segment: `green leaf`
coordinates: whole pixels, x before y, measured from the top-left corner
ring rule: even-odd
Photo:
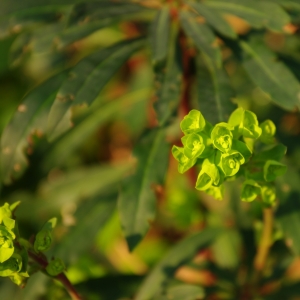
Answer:
[[[263,169],[264,175],[264,179],[269,182],[275,180],[276,178],[276,177],[284,175],[287,169],[287,166],[276,161],[272,160],[267,160],[265,164]]]
[[[157,99],[154,105],[157,115],[158,122],[160,126],[162,126],[168,123],[173,115],[178,109],[181,92],[182,74],[182,70],[180,61],[181,59],[180,51],[178,43],[178,28],[177,24],[173,24],[170,35],[170,42],[166,51],[167,60],[166,64],[158,64],[155,70],[155,77],[156,93]],[[164,43],[161,40],[160,43]]]
[[[121,190],[118,205],[122,227],[130,249],[131,251],[139,243],[148,230],[150,222],[154,220],[156,209],[156,198],[154,189],[156,184],[163,184],[169,160],[169,145],[166,141],[165,129],[153,129],[145,134],[140,140],[134,150],[134,155],[138,161],[137,169],[135,173],[124,180]]]
[[[129,57],[143,45],[143,40],[139,39],[134,39],[136,40],[124,41],[111,47],[99,51],[85,58],[76,65],[69,73],[69,77],[62,85],[58,92],[54,103],[51,109],[48,121],[48,134],[49,140],[53,140],[71,127],[70,116],[70,110],[72,106],[85,103],[89,105],[93,102],[100,92],[111,78]]]
[[[155,18],[151,25],[152,27],[150,38],[151,38],[152,58],[152,62],[154,66],[162,65],[166,62],[169,47],[170,29],[171,25],[170,6],[163,6],[157,13]]]
[[[60,74],[51,78],[41,85],[36,88],[27,95],[20,106],[10,122],[4,130],[1,140],[1,170],[3,181],[6,183],[11,183],[13,179],[20,177],[24,171],[28,164],[24,151],[29,145],[27,138],[33,133],[38,132],[39,134],[44,132],[46,128],[46,120],[52,103],[55,97],[55,94],[61,83],[64,77],[64,74]]]
[[[201,111],[207,119],[213,124],[227,121],[231,112],[235,109],[235,105],[231,101],[234,95],[232,89],[230,85],[229,79],[224,69],[218,68],[214,62],[210,58],[205,55],[197,57],[197,85],[198,97],[197,95],[198,102],[198,106]]]
[[[94,242],[97,234],[112,215],[116,207],[117,197],[117,193],[113,192],[114,193],[96,195],[96,196],[80,205],[74,216],[76,220],[80,220],[63,238],[54,248],[52,252],[54,256],[60,257],[67,263],[73,263],[86,251],[90,249]]]
[[[216,42],[216,37],[212,31],[207,25],[199,23],[196,19],[195,15],[187,11],[180,11],[180,21],[184,31],[185,31],[186,35],[192,39],[196,46],[199,51],[205,53],[217,66],[221,66],[221,53],[219,48]]]
[[[282,159],[286,153],[287,151],[287,147],[282,144],[277,144],[279,145],[272,146],[271,148],[269,147],[265,150],[254,155],[253,160],[253,161],[258,162],[264,162],[269,159],[272,160],[278,161]]]
[[[191,2],[187,2],[187,4],[193,8],[198,14],[205,18],[205,19],[209,25],[210,25],[220,33],[225,36],[234,39],[238,37],[232,28],[228,23],[222,16],[221,14],[207,5],[206,5],[202,3]]]
[[[258,1],[236,0],[210,0],[205,3],[212,8],[216,9],[218,12],[223,13],[231,14],[239,17],[245,20],[252,26],[257,28],[266,27],[272,30],[277,31],[283,31],[283,27],[290,22],[290,18],[288,14],[278,5],[274,3],[267,1]]]
[[[281,62],[277,61],[276,56],[262,44],[251,42],[248,43],[244,42],[240,42],[241,46],[244,52],[243,66],[248,74],[255,84],[271,97],[271,100],[276,104],[287,110],[293,110],[297,107],[300,107],[299,92],[300,94],[300,85],[297,79],[285,65]]]
[[[213,228],[207,228],[200,232],[186,238],[173,247],[162,259],[145,279],[137,293],[135,300],[148,300],[152,298],[163,286],[165,282],[173,277],[176,270],[182,265],[194,257],[194,256],[198,251],[207,247],[217,237],[220,232],[220,230]]]
[[[187,284],[181,284],[170,288],[166,291],[165,295],[160,295],[162,296],[155,297],[155,300],[170,300],[168,299],[177,300],[193,300],[198,299],[196,300],[204,299],[205,293],[203,288],[199,286]]]
[[[133,106],[137,106],[139,103],[148,101],[151,90],[148,88],[143,88],[129,93],[118,99],[98,105],[92,105],[84,116],[73,128],[63,135],[53,143],[51,148],[50,148],[43,161],[43,169],[49,170],[54,166],[62,166],[68,157],[74,153],[86,140],[89,136],[97,130],[100,126],[117,118],[120,111],[120,107],[132,109]]]
[[[50,248],[52,241],[52,231],[56,225],[57,219],[58,218],[53,218],[51,219],[45,223],[41,230],[38,232],[35,238],[34,245],[34,250],[37,252],[42,252],[47,250]]]
[[[187,156],[185,154],[184,148],[180,147],[178,147],[174,145],[172,148],[172,154],[174,158],[178,161],[178,171],[181,175],[182,174],[195,165],[197,159],[196,157],[192,157],[190,158]]]

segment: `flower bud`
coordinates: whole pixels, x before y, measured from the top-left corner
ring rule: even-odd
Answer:
[[[196,110],[191,110],[188,115],[187,114],[181,122],[180,125],[181,130],[186,134],[194,133],[199,132],[203,130],[205,126],[205,120],[203,116],[200,111]]]
[[[243,184],[241,194],[241,200],[247,202],[251,202],[256,199],[257,196],[261,193],[261,189],[260,185],[253,180],[246,180]]]
[[[263,168],[264,175],[264,179],[269,182],[275,180],[276,178],[276,177],[284,175],[287,169],[287,166],[276,161],[272,160],[267,160]]]
[[[263,202],[269,205],[275,204],[274,203],[276,199],[276,194],[275,187],[271,186],[270,186],[264,185],[261,190],[262,194],[262,198]]]
[[[219,171],[217,167],[212,160],[212,158],[208,158],[210,159],[205,159],[202,166],[202,169],[198,176],[195,188],[199,190],[206,190],[212,186],[213,185],[218,185],[218,184],[220,180],[220,176]]]
[[[197,160],[197,158],[195,158],[191,159],[184,154],[184,149],[181,147],[173,146],[172,149],[172,153],[174,157],[178,162],[178,172],[182,174],[192,167],[196,162]]]
[[[56,258],[52,260],[51,260],[47,266],[46,269],[47,273],[52,276],[56,276],[61,273],[65,270],[65,266],[63,262],[60,258]]]
[[[214,128],[211,133],[211,138],[213,142],[213,145],[222,152],[227,152],[231,150],[232,142],[232,138],[233,136],[231,131],[231,127],[226,123],[218,123]]]
[[[37,233],[34,243],[34,250],[37,252],[44,251],[48,250],[52,242],[52,235],[50,230],[47,230],[43,229]]]

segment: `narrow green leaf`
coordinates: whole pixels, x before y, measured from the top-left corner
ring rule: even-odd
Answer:
[[[52,256],[59,257],[66,263],[74,263],[85,251],[89,250],[95,241],[95,238],[98,232],[112,215],[115,209],[117,200],[117,193],[114,192],[109,194],[104,194],[98,195],[86,201],[79,207],[74,215],[75,219],[80,221],[73,227],[70,230],[52,251]]]
[[[50,108],[55,97],[56,92],[64,78],[66,74],[60,74],[51,78],[41,85],[36,88],[27,95],[19,106],[11,121],[4,130],[1,140],[1,172],[4,183],[11,183],[12,180],[21,176],[28,163],[24,151],[29,145],[27,137],[35,133],[41,134],[46,130],[47,118]]]
[[[152,298],[163,286],[165,282],[173,277],[176,270],[177,269],[186,262],[193,258],[196,253],[200,250],[205,248],[210,245],[220,233],[219,229],[212,228],[208,228],[200,232],[190,236],[186,238],[173,247],[162,259],[145,279],[137,293],[135,300],[148,300]]]
[[[182,70],[180,60],[181,59],[178,42],[178,26],[172,27],[171,34],[171,42],[167,51],[167,63],[155,69],[155,76],[156,74],[155,80],[157,100],[154,104],[155,109],[157,114],[157,118],[160,126],[162,126],[167,123],[175,112],[177,111],[179,103],[181,91],[182,74]]]
[[[196,15],[191,13],[187,11],[181,11],[180,14],[180,18],[181,24],[186,34],[192,39],[199,51],[205,53],[217,66],[221,66],[221,53],[219,48],[216,42],[216,37],[210,28],[206,24],[202,24],[197,21]]]
[[[206,119],[213,124],[221,122],[227,122],[230,114],[236,108],[231,100],[234,95],[232,89],[230,85],[229,79],[224,69],[219,69],[211,60],[211,59],[204,55],[198,56],[197,63],[197,76],[198,104],[198,108],[203,114]]]
[[[51,109],[48,121],[48,134],[49,140],[53,140],[71,127],[70,118],[70,108],[74,105],[85,103],[89,105],[93,102],[105,85],[129,57],[142,46],[144,40],[138,39],[135,40],[125,41],[113,46],[99,51],[82,60],[73,68],[69,74],[69,78],[65,81],[58,92],[54,103]]]
[[[154,220],[156,209],[156,200],[154,188],[156,184],[162,184],[166,173],[169,159],[169,144],[166,142],[165,129],[153,129],[145,134],[140,140],[134,150],[134,155],[138,161],[137,169],[135,173],[124,180],[121,190],[118,205],[122,225],[130,250],[133,250],[147,232],[149,227],[149,222]]]
[[[198,299],[196,300],[204,299],[205,294],[203,288],[199,286],[187,284],[181,284],[170,288],[166,291],[165,295],[160,295],[162,296],[155,297],[155,300],[171,300],[169,299],[176,300],[193,300]]]
[[[58,139],[49,150],[43,161],[43,166],[47,171],[54,166],[61,166],[71,154],[73,154],[86,140],[86,139],[102,125],[114,119],[119,116],[120,106],[124,109],[136,105],[141,102],[146,102],[149,98],[151,92],[149,88],[145,88],[131,92],[121,98],[95,107],[91,106],[88,113],[69,131]]]
[[[186,3],[191,6],[198,14],[204,17],[209,25],[210,25],[220,33],[225,36],[231,38],[235,39],[237,36],[233,29],[232,28],[229,24],[222,16],[219,12],[204,4],[201,3],[191,2]]]
[[[252,26],[257,28],[266,27],[272,30],[277,31],[282,31],[284,26],[290,22],[290,18],[288,14],[278,5],[274,3],[267,1],[263,1],[231,0],[210,0],[205,2],[210,7],[215,9],[221,13],[225,13],[234,15],[239,17],[245,20]]]
[[[154,20],[151,25],[151,32],[150,39],[151,37],[152,58],[152,62],[154,66],[160,65],[164,65],[167,58],[167,56],[169,45],[170,29],[171,25],[170,8],[169,6],[165,6],[158,11]]]
[[[300,107],[300,85],[297,79],[287,67],[282,62],[276,61],[276,57],[265,45],[252,42],[247,43],[245,42],[241,42],[241,46],[244,51],[244,56],[242,65],[254,83],[270,96],[273,102],[287,110],[292,110],[296,107]]]

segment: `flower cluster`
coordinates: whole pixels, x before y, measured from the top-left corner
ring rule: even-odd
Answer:
[[[205,119],[199,110],[191,110],[180,123],[180,127],[184,134],[182,141],[183,147],[173,146],[172,151],[173,156],[178,162],[178,172],[183,173],[195,165],[201,167],[195,187],[199,190],[204,191],[219,200],[223,199],[224,191],[224,181],[233,179],[239,176],[243,176],[245,180],[242,187],[241,196],[241,200],[249,202],[255,200],[259,195],[266,205],[272,205],[276,198],[274,186],[271,183],[276,177],[284,174],[286,170],[286,166],[278,161],[286,154],[286,147],[280,144],[275,144],[275,137],[276,128],[272,120],[267,120],[259,124],[257,117],[253,112],[238,107],[231,115],[227,123],[223,122],[219,123],[214,126],[205,120]],[[256,141],[266,144],[265,149],[259,152],[256,151],[258,143]]]
[[[29,276],[26,270],[28,258],[27,253],[22,247],[16,248],[14,244],[16,238],[17,230],[16,223],[13,217],[13,212],[20,202],[18,202],[10,206],[7,202],[0,209],[0,277],[8,277],[14,282],[19,285],[22,283],[25,278]]]

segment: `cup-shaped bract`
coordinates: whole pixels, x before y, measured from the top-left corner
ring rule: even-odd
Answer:
[[[216,199],[219,200],[223,200],[224,194],[224,185],[222,184],[219,186],[212,186],[206,190],[204,191],[208,194],[212,196]]]
[[[274,123],[270,120],[266,120],[260,124],[260,129],[261,127],[262,131],[260,138],[261,141],[266,144],[270,144],[274,143],[274,136],[276,132],[276,127]]]
[[[15,238],[15,236],[13,232],[4,226],[2,225],[0,225],[0,263],[2,263],[9,259],[13,254],[14,252],[14,246],[13,241]]]
[[[256,116],[253,112],[246,110],[242,108],[237,108],[231,115],[228,122],[231,125],[235,128],[234,133],[235,131],[235,135],[240,134],[247,138],[251,138],[256,139],[261,135],[262,129],[258,126],[259,124]]]
[[[197,158],[190,159],[184,154],[184,150],[182,147],[174,146],[172,148],[172,153],[174,157],[178,162],[178,172],[182,174],[192,167],[196,162],[197,160]]]
[[[245,161],[244,157],[237,151],[233,150],[232,150],[227,153],[223,153],[221,156],[220,166],[222,170],[226,176],[233,176],[239,171],[240,167]]]
[[[264,179],[268,182],[272,181],[276,179],[276,177],[284,175],[287,169],[287,166],[274,160],[267,160],[263,167]]]
[[[241,200],[247,202],[251,202],[257,198],[257,197],[261,192],[261,187],[258,183],[253,180],[247,180],[243,183],[242,187],[241,196]]]
[[[194,109],[190,111],[189,114],[184,117],[180,124],[180,127],[183,133],[186,134],[194,133],[202,131],[204,128],[206,123],[204,118],[200,111]]]
[[[273,205],[275,202],[276,198],[276,194],[275,187],[273,186],[267,185],[263,185],[261,189],[261,193],[263,202],[269,205]]]
[[[22,257],[16,253],[14,253],[9,259],[1,263],[0,264],[0,276],[3,277],[11,276],[15,273],[19,272],[22,268]]]
[[[211,133],[211,137],[214,147],[221,151],[222,152],[227,152],[231,150],[233,136],[231,130],[233,128],[226,123],[223,122],[221,123],[216,124]]]
[[[42,230],[38,232],[35,238],[34,245],[34,249],[36,252],[40,252],[48,250],[50,248],[52,241],[52,234],[50,230],[46,229],[42,229]]]
[[[252,156],[252,152],[251,151],[247,145],[247,144],[239,140],[233,139],[232,144],[232,150],[238,151],[243,157],[245,161],[243,162],[246,163],[247,163],[251,157]]]
[[[203,152],[205,148],[204,140],[202,135],[194,133],[187,135],[182,138],[182,142],[184,146],[184,153],[189,159],[193,159],[199,157]]]
[[[198,176],[195,188],[202,191],[206,190],[212,186],[213,185],[217,186],[220,180],[220,176],[219,171],[217,167],[214,163],[212,157],[211,158],[205,159],[202,165],[202,168]]]
[[[47,273],[52,276],[56,276],[61,273],[65,270],[65,266],[63,262],[60,258],[54,258],[54,259],[50,261],[46,268]]]

